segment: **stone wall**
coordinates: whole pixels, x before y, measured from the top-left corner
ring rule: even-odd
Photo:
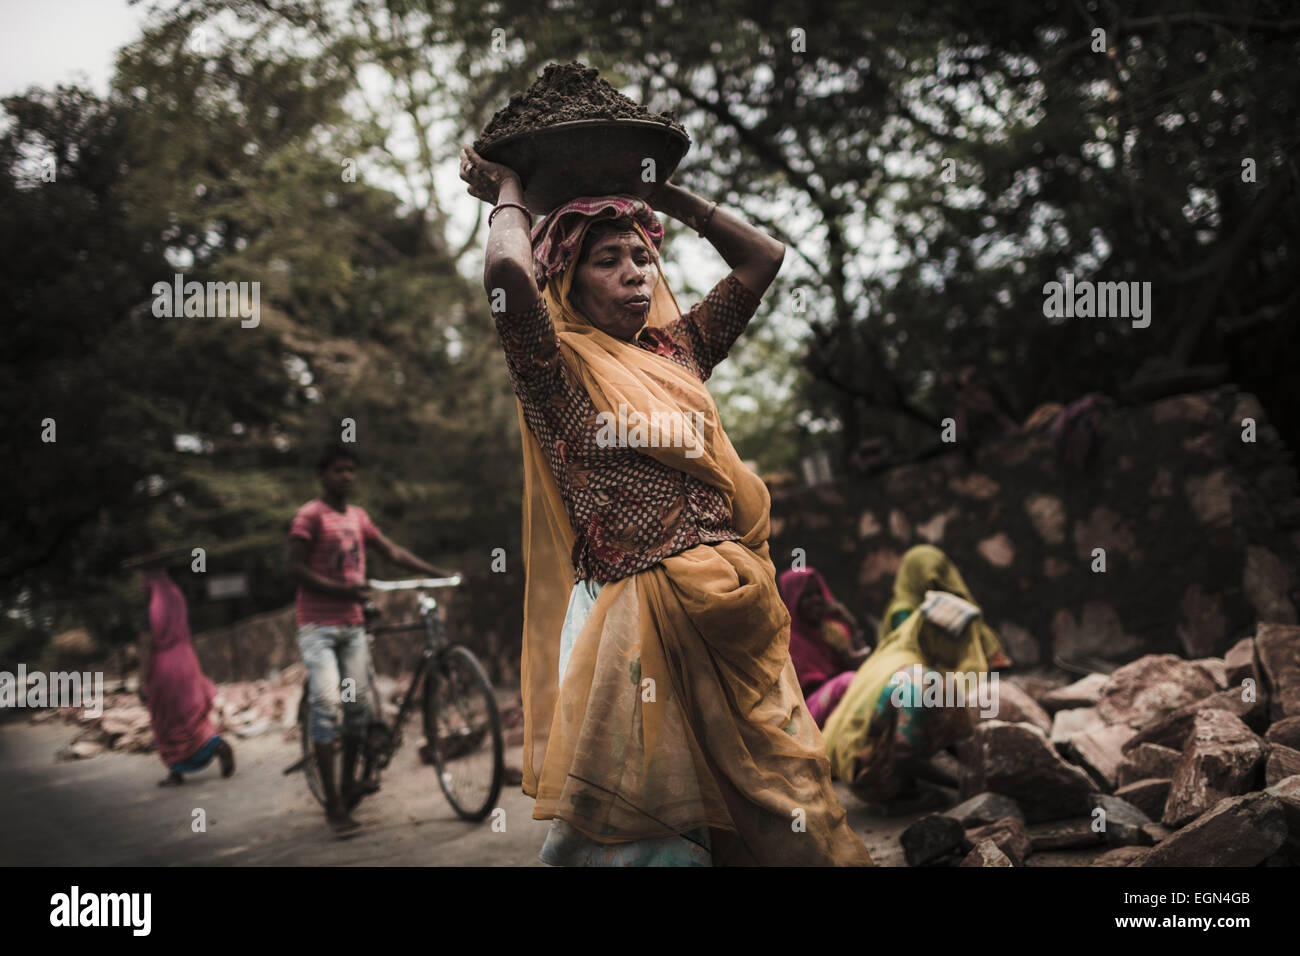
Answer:
[[[1112,409],[1100,429],[1098,454],[1087,471],[1070,471],[1058,462],[1055,443],[1046,427],[1005,437],[977,451],[973,463],[957,452],[881,472],[868,479],[774,493],[772,555],[779,568],[788,566],[793,548],[802,548],[839,596],[864,620],[886,606],[901,554],[912,545],[929,541],[949,553],[1019,664],[1100,658],[1124,662],[1148,652],[1173,651],[1193,658],[1220,654],[1238,638],[1251,634],[1258,619],[1294,624],[1300,595],[1300,533],[1296,476],[1289,455],[1253,396],[1227,388]],[[469,582],[448,599],[448,628],[453,637],[472,646],[501,686],[517,685],[523,575],[512,555],[509,574],[470,570]],[[260,679],[298,660],[292,606],[195,637],[204,670],[217,681]],[[377,671],[391,675],[405,669],[419,649],[419,635],[391,635],[376,641]],[[390,621],[415,619],[414,598],[408,595],[377,595]],[[1242,418],[1257,420],[1257,442],[1242,443]],[[1092,550],[1105,548],[1106,572],[1092,573]]]
[[[879,615],[887,604],[901,555],[911,545],[929,542],[948,552],[1017,662],[1028,665],[1056,658],[1125,661],[1147,652],[1172,651],[1196,658],[1221,653],[1262,619],[1295,624],[1300,578],[1300,533],[1292,459],[1253,396],[1227,387],[1109,410],[1099,430],[1098,451],[1087,470],[1072,470],[1058,459],[1056,443],[1046,427],[1006,436],[979,449],[972,462],[957,452],[881,472],[868,479],[792,490],[774,496],[772,554],[779,568],[789,566],[793,548],[803,548],[809,565],[820,569],[837,595],[856,612]],[[1243,442],[1243,418],[1256,421],[1256,442]],[[1094,548],[1105,549],[1105,573],[1092,571]]]

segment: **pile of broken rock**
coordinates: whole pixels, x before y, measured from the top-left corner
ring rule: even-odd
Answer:
[[[220,733],[246,739],[279,730],[291,735],[295,734],[305,668],[296,662],[266,680],[219,683],[211,715]],[[76,736],[56,754],[59,760],[85,759],[106,751],[149,753],[156,750],[148,709],[133,691],[105,692],[101,715],[89,715],[84,709],[66,708],[39,711],[32,716],[33,723],[59,718],[77,726]]]
[[[1171,654],[1146,655],[1106,675],[1094,674],[1060,688],[1028,680],[1021,685],[1000,681],[998,719],[984,720],[959,748],[962,804],[919,819],[902,834],[901,843],[908,865],[1010,866],[1038,851],[1108,846],[1091,864],[1095,866],[1222,866],[1295,865],[1300,862],[1300,627],[1261,622],[1254,638],[1244,638],[1222,658],[1187,660]]]

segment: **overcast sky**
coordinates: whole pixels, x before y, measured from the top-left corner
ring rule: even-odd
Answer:
[[[144,5],[129,6],[126,0],[0,0],[0,95],[6,96],[24,91],[31,86],[52,87],[58,83],[81,82],[101,94],[106,93],[117,49],[138,37],[147,12]]]

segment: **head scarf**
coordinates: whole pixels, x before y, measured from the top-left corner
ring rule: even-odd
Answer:
[[[806,590],[811,587],[819,589],[829,607],[833,600],[832,593],[819,572],[811,568],[787,570],[781,574],[779,581],[780,592],[791,619],[789,652],[805,694],[809,694],[827,680],[842,670],[836,655],[823,636],[824,621],[809,621],[799,613],[799,605]]]
[[[896,613],[905,610],[916,612],[924,602],[927,591],[941,591],[951,593],[977,606],[975,601],[955,565],[940,549],[932,545],[917,545],[905,553],[895,580],[893,597],[880,623],[878,646],[887,642],[891,633],[903,626],[890,624]],[[980,615],[971,622],[970,633],[979,640],[987,657],[991,657],[1001,649],[1000,639]],[[924,627],[925,644],[934,647],[939,658],[950,657],[939,645],[948,643],[946,636],[938,627]]]
[[[148,616],[155,654],[182,643],[189,644],[191,640],[186,602],[181,591],[164,569],[146,572],[143,586],[149,599]]]
[[[545,289],[552,277],[563,273],[581,248],[586,227],[596,220],[627,216],[634,220],[647,244],[659,251],[664,235],[664,229],[647,203],[637,197],[625,195],[598,197],[579,197],[555,209],[533,229],[532,237],[535,274],[540,288]]]

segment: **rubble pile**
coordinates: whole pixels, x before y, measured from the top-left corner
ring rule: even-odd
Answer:
[[[251,738],[277,730],[285,732],[287,737],[296,737],[298,712],[305,670],[301,663],[294,663],[270,679],[219,684],[212,715],[221,733],[239,738]],[[56,754],[60,760],[84,759],[108,750],[137,753],[153,753],[156,749],[147,706],[133,690],[105,692],[101,715],[89,716],[83,709],[67,708],[36,712],[31,719],[36,722],[60,719],[77,727],[76,736]],[[379,684],[382,695],[384,687],[382,678]]]
[[[212,715],[221,733],[246,740],[279,730],[287,741],[298,739],[298,718],[306,672],[301,662],[295,662],[269,679],[218,684]],[[152,753],[156,750],[148,709],[135,692],[133,678],[126,690],[106,692],[102,714],[93,717],[76,708],[51,709],[33,712],[32,723],[61,720],[77,727],[76,736],[55,755],[60,760],[86,759],[106,751]],[[379,674],[374,680],[385,718],[392,720],[412,677],[403,673],[395,677]],[[523,744],[523,710],[517,694],[513,699],[499,702],[505,745],[511,747]]]
[[[1052,723],[1045,733],[1038,714],[1022,701],[1023,687],[1010,695],[1011,706],[977,725],[974,734],[961,744],[960,806],[919,819],[900,837],[909,865],[1016,866],[1037,851],[1107,847],[1092,866],[1243,866],[1300,864],[1300,626],[1260,622],[1254,637],[1241,640],[1223,658],[1188,660],[1169,654],[1145,655],[1107,675],[1091,675],[1068,686],[1044,689],[1027,680]]]

